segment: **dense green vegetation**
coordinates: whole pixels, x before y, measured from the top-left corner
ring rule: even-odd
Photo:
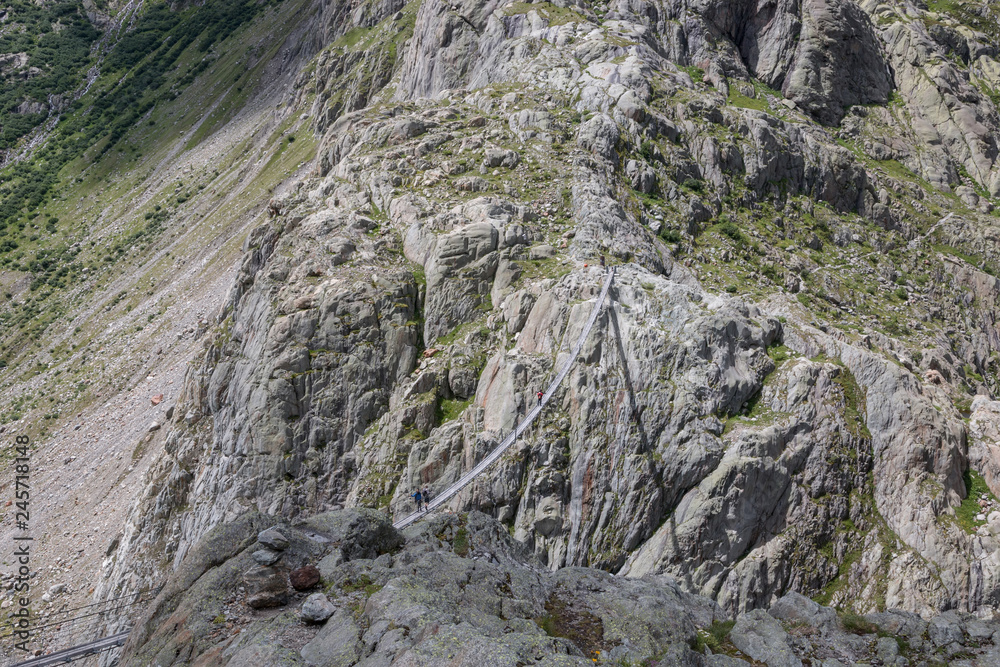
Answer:
[[[207,0],[203,6],[171,11],[166,1],[149,3],[132,31],[125,33],[101,63],[101,75],[88,94],[70,103],[69,109],[44,146],[28,160],[0,171],[0,267],[18,270],[31,270],[10,254],[18,248],[26,226],[40,204],[50,196],[58,182],[60,170],[71,161],[85,155],[91,162],[110,149],[160,101],[173,99],[215,60],[210,48],[278,0],[268,2]],[[49,68],[50,75],[24,82],[34,88],[3,89],[3,139],[9,146],[41,120],[10,113],[30,91],[29,99],[45,98],[46,92],[71,93],[82,85],[87,67],[96,61],[89,48],[98,35],[74,2],[58,2],[29,13],[27,0],[15,4],[25,16],[34,16],[35,39],[25,22],[20,41],[14,40],[2,46],[8,53],[33,43],[31,55]],[[199,56],[181,72],[178,65],[181,55],[195,48]],[[57,20],[67,26],[56,32],[44,28],[55,12],[64,12]],[[87,151],[99,145],[99,151]]]
[[[8,28],[0,36],[0,54],[14,56],[5,58],[7,65],[1,67],[3,84],[0,89],[0,150],[9,149],[47,117],[48,113],[17,113],[22,104],[35,102],[47,107],[50,96],[63,96],[77,89],[90,62],[91,45],[101,36],[87,18],[78,0],[62,0],[41,4],[28,0],[14,0],[6,4]]]
[[[45,120],[44,140],[22,160],[0,170],[0,270],[7,272],[4,309],[0,309],[0,328],[10,333],[0,345],[0,368],[6,366],[27,341],[35,341],[66,312],[66,304],[52,299],[97,271],[145,250],[170,228],[178,206],[193,193],[179,182],[175,198],[160,201],[139,220],[126,222],[107,242],[88,238],[87,202],[115,196],[116,170],[136,166],[145,151],[157,143],[148,139],[159,130],[153,127],[187,87],[215,76],[213,66],[229,57],[218,45],[281,0],[212,0],[173,11],[165,0],[146,0],[141,14],[127,21],[131,28],[102,37],[82,12],[80,0],[56,0],[37,7],[28,0],[5,4],[7,19],[0,40],[0,134],[5,138],[0,150],[13,146],[15,152],[23,151],[35,126]],[[35,103],[52,98],[54,115],[13,113],[26,102]],[[252,89],[252,71],[246,68],[225,84]],[[26,273],[30,290],[15,300],[11,281],[22,279]],[[78,203],[74,206],[63,203],[70,192]],[[89,87],[87,73],[100,71]],[[18,75],[33,67],[30,79]],[[104,11],[107,3],[96,3]]]

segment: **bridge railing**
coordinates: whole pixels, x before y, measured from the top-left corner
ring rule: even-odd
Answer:
[[[18,652],[13,655],[8,655],[4,664],[21,667],[51,664],[60,664],[85,657],[90,654],[120,646],[128,635],[128,631],[109,632],[108,627],[121,619],[134,607],[147,603],[160,592],[156,590],[143,594],[136,593],[76,607],[59,609],[49,609],[45,618],[36,618],[27,628],[27,645],[31,652],[42,650],[42,655],[28,659],[31,653]],[[22,641],[23,635],[18,634],[21,628],[12,626],[13,620],[0,626],[0,645],[9,648]],[[56,662],[51,662],[56,656],[60,656]]]

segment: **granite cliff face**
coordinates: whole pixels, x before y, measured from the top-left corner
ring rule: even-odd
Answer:
[[[425,0],[363,4],[351,12],[330,9],[326,31],[331,42],[299,77],[297,100],[323,135],[312,175],[293,184],[245,241],[243,263],[203,354],[192,366],[170,425],[155,437],[163,451],[149,472],[117,550],[109,554],[99,595],[151,587],[179,566],[204,534],[254,509],[292,522],[328,510],[369,506],[402,515],[417,484],[440,491],[478,461],[523,414],[582,328],[601,283],[600,255],[618,267],[610,301],[565,383],[536,429],[452,504],[492,515],[548,569],[582,565],[632,577],[670,575],[686,593],[708,596],[728,615],[768,607],[789,591],[866,613],[896,608],[927,616],[951,609],[990,615],[1000,604],[1000,439],[997,221],[1000,69],[995,3],[650,1],[525,3]]]

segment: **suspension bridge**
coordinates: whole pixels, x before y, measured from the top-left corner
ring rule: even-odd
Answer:
[[[482,474],[510,448],[541,414],[569,372],[600,314],[616,273],[613,268],[608,271],[601,290],[589,317],[568,357],[556,375],[546,388],[540,401],[510,433],[480,462],[451,485],[437,494],[424,510],[415,512],[395,522],[393,527],[400,529],[407,527],[444,505]],[[48,619],[44,625],[31,627],[32,633],[45,628],[58,628],[87,619],[91,620],[80,625],[72,634],[77,636],[81,631],[92,633],[96,631],[98,623],[110,618],[110,614],[126,607],[150,601],[159,591],[155,591],[144,598],[124,603],[121,598],[58,612]],[[130,635],[130,629],[115,634],[11,665],[11,667],[48,667],[72,662],[97,653],[122,646]],[[60,615],[86,611],[76,616],[60,618]],[[11,632],[0,634],[0,639],[13,636]]]
[[[31,625],[27,630],[33,640],[43,633],[56,635],[53,640],[70,647],[15,663],[10,667],[43,667],[68,663],[124,644],[130,633],[129,629],[88,642],[86,638],[95,636],[106,622],[118,616],[122,610],[149,602],[159,593],[158,589],[139,596],[133,594],[77,607],[53,611],[38,624]],[[0,642],[6,641],[13,642],[15,635],[13,629],[8,627],[0,631]]]
[[[608,271],[601,291],[588,320],[570,354],[560,370],[547,387],[540,401],[512,431],[478,464],[461,477],[456,482],[437,494],[424,510],[419,510],[393,523],[395,528],[401,529],[411,525],[429,513],[441,507],[472,482],[503,455],[531,425],[534,420],[540,415],[568,373],[585,342],[599,315],[615,276],[614,267]]]

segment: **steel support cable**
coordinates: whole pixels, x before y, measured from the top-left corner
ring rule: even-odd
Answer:
[[[139,600],[131,603],[122,604],[102,611],[98,611],[47,623],[43,625],[39,625],[29,626],[26,630],[30,632],[48,627],[65,625],[70,624],[77,620],[106,614],[110,612],[120,610],[130,606],[151,601],[151,598]],[[13,632],[0,635],[0,639],[8,638],[14,636]]]
[[[66,614],[75,611],[86,609],[97,606],[105,605],[109,605],[118,601],[134,597],[134,594],[131,594],[122,596],[84,605],[78,607],[59,610],[50,612],[50,617],[59,614]],[[154,598],[162,589],[162,587],[151,592],[150,597],[131,603],[124,603],[127,604],[132,604],[136,602],[147,601]]]
[[[15,664],[9,667],[46,667],[71,662],[95,653],[116,648],[125,643],[131,630],[129,630],[84,644],[34,658]]]
[[[434,500],[429,503],[426,510],[415,512],[394,523],[394,528],[401,529],[412,524],[428,513],[440,507],[452,498],[497,460],[507,449],[511,447],[542,411],[547,403],[565,378],[584,344],[598,316],[614,278],[615,272],[612,267],[608,274],[600,294],[588,320],[570,354],[569,358],[549,385],[543,395],[541,402],[532,409],[521,423],[491,452],[483,460],[441,493],[437,494]]]

